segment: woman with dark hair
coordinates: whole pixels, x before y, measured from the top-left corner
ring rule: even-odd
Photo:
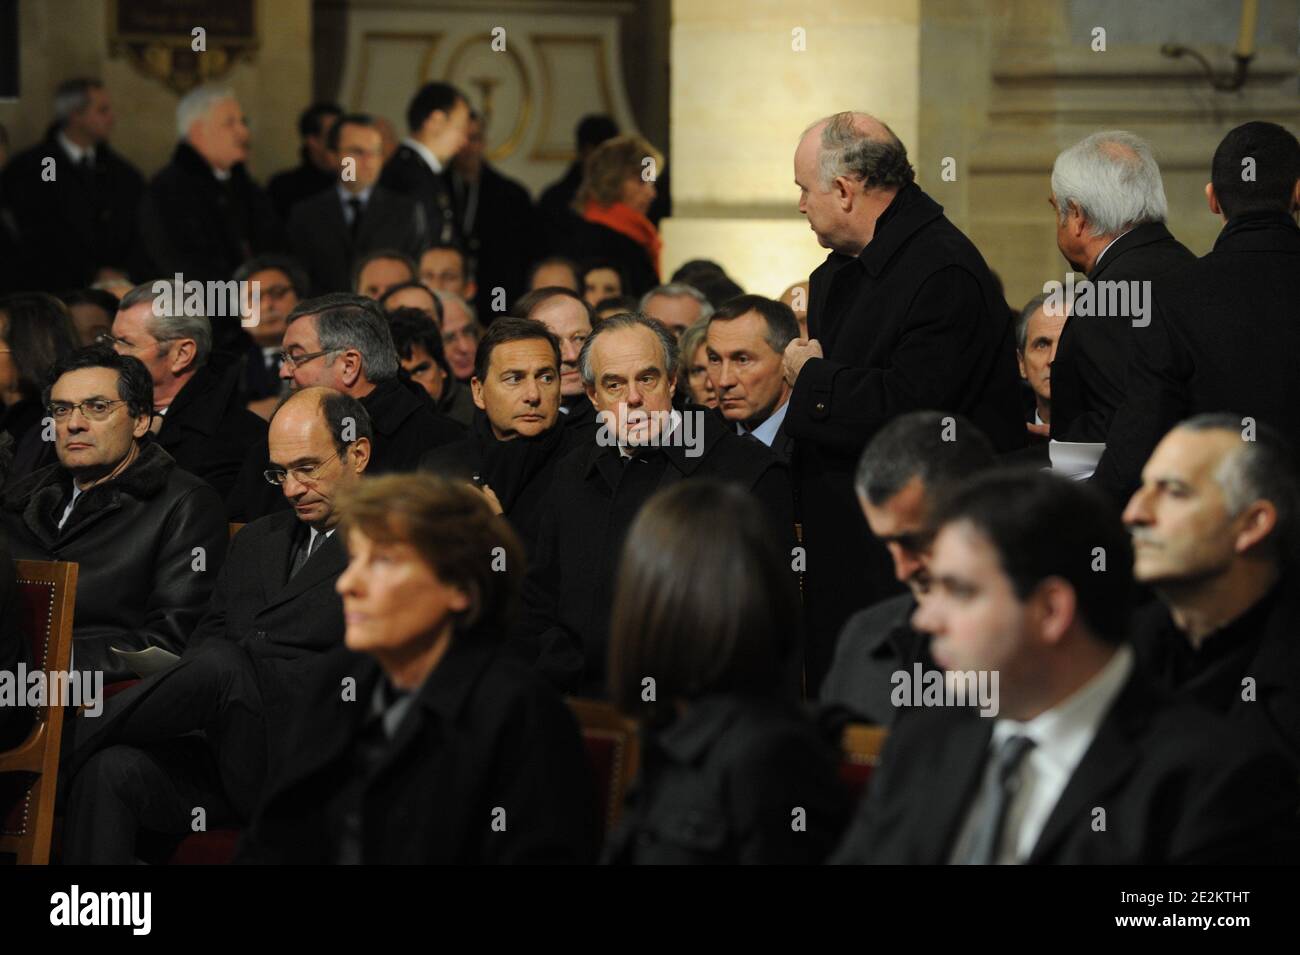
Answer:
[[[400,474],[365,480],[339,503],[350,562],[335,586],[343,598],[346,646],[323,659],[315,689],[309,696],[286,763],[272,770],[270,785],[241,848],[241,861],[273,863],[363,863],[434,864],[587,862],[593,858],[598,830],[590,775],[576,722],[558,696],[529,667],[504,653],[503,642],[516,607],[524,568],[521,547],[507,523],[496,517],[483,495],[469,485],[428,475]]]
[[[0,299],[0,402],[4,403],[0,416],[0,430],[8,433],[13,439],[13,459],[8,479],[20,478],[55,460],[54,440],[42,440],[42,422],[45,416],[41,393],[47,374],[56,363],[79,346],[69,310],[56,298],[44,293],[19,293]]]
[[[837,755],[800,712],[789,675],[799,656],[800,612],[794,577],[756,501],[738,487],[703,479],[681,483],[653,498],[633,524],[620,563],[611,628],[608,689],[617,707],[642,721],[644,737],[640,773],[620,825],[606,849],[605,860],[612,863],[819,863],[832,850],[849,815],[849,799],[839,780]]]
[[[657,228],[646,214],[656,195],[655,179],[663,170],[663,155],[640,136],[618,136],[597,147],[586,160],[583,180],[574,203],[574,209],[580,218],[575,224],[563,251],[579,261],[600,256],[615,261],[627,282],[619,294],[638,296],[659,284],[661,240]]]

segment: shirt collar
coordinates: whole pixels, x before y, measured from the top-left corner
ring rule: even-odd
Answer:
[[[441,175],[444,171],[444,167],[441,161],[423,144],[412,138],[403,139],[403,145],[407,146],[417,153],[425,162],[435,174]]]
[[[742,436],[748,433],[770,448],[773,444],[784,420],[789,406],[789,396],[762,424],[749,432],[745,430],[743,424],[737,423],[737,433]]]
[[[992,745],[995,750],[1008,738],[1019,735],[1030,737],[1035,743],[1034,758],[1048,760],[1068,775],[1076,767],[1095,736],[1098,728],[1128,679],[1133,667],[1133,655],[1130,647],[1122,646],[1117,649],[1108,663],[1085,684],[1064,700],[1025,723],[1009,719],[997,719],[992,736]]]
[[[1108,250],[1121,238],[1132,230],[1126,230],[1118,235],[1107,244],[1099,254],[1093,264],[1092,269],[1095,270]]]
[[[76,162],[79,163],[87,157],[93,163],[95,156],[94,147],[81,147],[74,143],[61,130],[56,133],[57,140],[62,149]]]
[[[374,187],[372,186],[355,193],[350,192],[340,183],[336,183],[335,188],[341,202],[346,206],[352,199],[356,199],[360,200],[363,206],[367,205]]]

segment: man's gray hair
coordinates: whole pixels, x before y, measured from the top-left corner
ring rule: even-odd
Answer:
[[[693,286],[683,283],[669,283],[653,288],[642,296],[638,307],[640,311],[645,312],[648,303],[654,296],[662,296],[670,298],[688,297],[696,301],[699,306],[699,313],[697,321],[709,319],[714,310],[712,305],[704,294]]]
[[[91,90],[103,88],[103,83],[99,79],[82,77],[66,80],[57,87],[54,98],[54,114],[56,122],[61,126],[75,113],[85,108],[89,103]]]
[[[861,114],[845,111],[817,121],[805,130],[805,134],[819,123],[826,122],[820,138],[818,157],[819,174],[822,187],[828,190],[836,178],[841,176],[861,180],[866,188],[900,188],[914,182],[915,172],[908,160],[906,148],[890,128],[881,123],[890,138],[883,140],[873,138],[861,130],[858,123]]]
[[[1018,350],[1023,354],[1027,348],[1028,325],[1032,316],[1052,298],[1052,293],[1043,292],[1035,296],[1022,308],[1016,321],[1015,331]],[[1063,304],[1065,315],[1068,316],[1070,303],[1066,300]]]
[[[481,334],[483,329],[478,320],[475,309],[468,301],[454,293],[440,290],[431,290],[434,295],[443,306],[443,312],[445,316],[446,305],[451,304],[457,306],[467,314],[471,323]]]
[[[149,306],[149,314],[145,322],[146,331],[161,343],[185,339],[193,340],[195,344],[194,368],[202,367],[207,362],[212,350],[213,336],[210,319],[204,314],[187,314],[184,306],[186,301],[184,284],[171,279],[140,283],[122,296],[118,308],[119,312],[143,304]],[[166,285],[166,292],[158,293],[159,285]]]
[[[299,303],[286,319],[286,326],[305,316],[314,316],[321,349],[329,353],[324,358],[331,365],[337,353],[353,348],[360,354],[363,374],[370,383],[379,384],[397,378],[399,362],[385,313],[374,299],[350,293],[330,293]]]
[[[237,97],[229,86],[217,84],[205,84],[195,88],[181,98],[177,106],[176,113],[177,134],[180,139],[187,139],[191,124],[201,119],[219,102]]]
[[[1141,224],[1165,221],[1169,209],[1159,168],[1149,145],[1139,137],[1122,129],[1094,133],[1059,154],[1053,166],[1051,184],[1060,223],[1065,223],[1072,202],[1090,224],[1092,237],[1115,235]]]
[[[1290,564],[1295,557],[1297,516],[1300,512],[1300,480],[1294,448],[1288,439],[1270,425],[1254,422],[1252,439],[1245,439],[1245,417],[1234,413],[1209,413],[1194,416],[1178,424],[1178,428],[1196,432],[1213,430],[1231,432],[1240,438],[1237,449],[1222,460],[1213,477],[1223,490],[1226,508],[1234,518],[1256,501],[1269,500],[1277,511],[1277,525],[1273,534],[1283,563]]]
[[[638,327],[644,327],[651,331],[659,341],[663,354],[663,370],[666,375],[673,376],[677,374],[678,348],[677,337],[660,322],[640,312],[618,314],[599,322],[584,342],[579,355],[578,362],[580,376],[585,385],[593,387],[596,377],[592,362],[592,351],[595,341],[603,334]]]

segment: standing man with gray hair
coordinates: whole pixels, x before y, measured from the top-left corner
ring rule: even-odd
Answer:
[[[399,380],[399,360],[383,308],[371,298],[347,293],[333,293],[304,301],[289,314],[282,344],[280,374],[294,391],[313,386],[329,387],[359,400],[371,418],[374,434],[369,474],[416,471],[423,453],[463,438],[466,429],[435,410],[432,400],[420,385]],[[268,463],[266,442],[262,442],[246,459],[238,480],[226,502],[231,521],[249,521],[285,506],[283,497],[262,478]]]
[[[221,360],[212,361],[212,331],[209,319],[202,314],[192,315],[174,307],[184,301],[183,291],[172,282],[152,282],[139,285],[122,297],[110,334],[106,336],[118,353],[138,358],[149,371],[153,382],[153,419],[151,428],[157,440],[181,468],[210,483],[224,498],[230,491],[249,452],[266,441],[267,426],[264,420],[246,408],[241,397],[239,367]]]
[[[1160,172],[1148,143],[1131,133],[1117,130],[1094,133],[1060,153],[1053,166],[1051,203],[1057,214],[1057,245],[1072,269],[1086,274],[1089,282],[1139,283],[1148,281],[1196,257],[1166,229],[1167,203]],[[1074,442],[1104,442],[1112,419],[1124,396],[1124,374],[1132,352],[1133,318],[1141,316],[1092,315],[1081,312],[1064,322],[1052,368],[1052,438]],[[1150,301],[1144,292],[1139,300],[1130,286],[1127,302]]]
[[[186,281],[223,281],[244,261],[256,254],[284,250],[281,225],[267,196],[246,172],[250,135],[240,104],[230,88],[207,85],[195,88],[178,102],[176,118],[179,141],[171,161],[149,182],[140,214],[140,229],[151,272],[170,278],[180,272]],[[238,322],[222,321],[213,329],[220,348],[239,333]]]
[[[1300,608],[1295,596],[1295,522],[1300,504],[1300,481],[1293,449],[1277,431],[1262,423],[1246,440],[1239,414],[1198,415],[1179,424],[1162,439],[1144,468],[1141,486],[1129,502],[1123,517],[1133,538],[1135,579],[1153,589],[1160,599],[1135,617],[1133,631],[1139,663],[1164,685],[1235,721],[1300,766],[1300,648],[1296,640]]]
[[[18,154],[5,168],[1,193],[8,198],[20,236],[17,274],[24,289],[57,292],[90,286],[100,268],[126,269],[135,238],[137,208],[145,185],[139,171],[107,145],[116,118],[109,95],[100,79],[74,77],[58,85],[54,101],[55,119],[43,141]]]
[[[818,686],[833,654],[836,637],[850,613],[897,590],[886,551],[871,535],[853,493],[853,473],[860,454],[876,432],[901,413],[927,408],[966,416],[1000,452],[1023,448],[1027,436],[1022,422],[1011,318],[996,282],[978,251],[916,184],[905,147],[885,124],[867,114],[842,112],[816,122],[804,132],[794,156],[794,179],[800,190],[799,207],[829,257],[810,277],[808,324],[810,339],[795,339],[784,351],[784,374],[792,389],[784,427],[795,440],[793,473],[807,551],[806,602],[810,628],[808,687]]]

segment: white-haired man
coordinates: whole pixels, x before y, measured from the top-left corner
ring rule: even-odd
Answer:
[[[1131,315],[1102,315],[1095,304],[1112,297],[1094,294],[1088,302],[1080,295],[1072,318],[1065,321],[1051,368],[1052,394],[1051,436],[1058,441],[1104,442],[1112,418],[1124,396],[1124,373],[1130,357],[1133,322],[1144,323],[1137,309],[1149,304],[1149,296],[1140,284],[1195,258],[1166,228],[1167,204],[1160,171],[1148,143],[1129,132],[1114,130],[1094,133],[1064,151],[1056,158],[1051,178],[1052,194],[1048,200],[1056,211],[1057,245],[1071,269],[1084,273],[1097,290],[1109,287],[1097,283],[1124,283],[1124,292],[1115,302],[1128,302]]]
[[[249,256],[283,249],[281,226],[267,195],[249,176],[244,165],[249,155],[250,135],[239,102],[227,87],[207,85],[194,89],[179,101],[176,114],[178,143],[171,160],[149,183],[141,210],[140,227],[145,249],[155,273],[169,278],[180,272],[186,281],[225,281]],[[222,329],[214,328],[219,343],[226,339]]]

